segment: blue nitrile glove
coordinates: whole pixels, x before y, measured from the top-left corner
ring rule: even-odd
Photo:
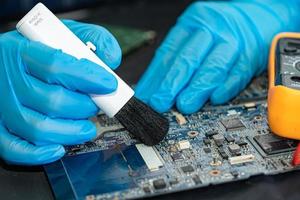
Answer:
[[[117,86],[117,82],[113,75],[100,66],[85,59],[77,59],[58,50],[53,49],[40,43],[28,40],[15,31],[0,34],[0,92],[1,96],[0,103],[0,157],[9,163],[30,165],[43,164],[56,160],[63,156],[65,152],[62,145],[77,144],[90,140],[96,135],[96,129],[93,123],[86,119],[98,113],[98,109],[91,99],[87,94],[105,94],[113,92]],[[63,22],[84,42],[90,41],[97,46],[97,55],[112,68],[116,68],[120,64],[121,52],[119,45],[112,35],[102,27],[67,20]]]
[[[189,6],[183,14],[179,18],[176,25],[171,30],[165,40],[156,52],[155,56],[147,70],[138,84],[136,90],[136,96],[146,103],[150,104],[154,109],[160,112],[164,112],[169,110],[175,102],[178,110],[185,114],[189,114],[198,111],[208,99],[214,104],[221,104],[226,102],[238,94],[241,90],[245,88],[254,75],[258,75],[266,69],[269,46],[274,35],[282,31],[294,31],[299,30],[300,6],[300,0],[294,0],[284,1],[278,0],[244,0],[244,1],[214,2],[196,2]]]

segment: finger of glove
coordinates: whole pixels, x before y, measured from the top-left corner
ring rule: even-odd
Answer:
[[[227,42],[223,42],[216,45],[210,53],[206,59],[201,65],[186,88],[179,94],[176,104],[179,111],[186,114],[190,114],[195,112],[199,110],[203,106],[210,96],[215,88],[222,84],[223,84],[229,71],[232,67],[236,60],[238,55],[238,48]]]
[[[85,43],[89,41],[93,43],[96,47],[96,52],[95,52],[100,59],[111,68],[115,69],[120,65],[122,56],[122,52],[120,47],[117,41],[113,35],[106,29],[103,27],[97,25],[91,24],[82,23],[71,20],[63,20],[63,22],[79,39]]]
[[[81,119],[84,119],[95,115],[98,111],[98,107],[94,103],[90,97],[84,94],[76,92],[71,91],[59,85],[50,85],[43,82],[39,80],[34,77],[25,74],[22,78],[20,77],[14,77],[16,83],[14,86],[17,96],[19,100],[23,105],[46,115],[53,118]]]
[[[8,164],[27,165],[39,165],[48,163],[52,162],[61,158],[65,153],[63,146],[55,144],[51,145],[41,146],[36,146],[16,136],[11,134],[0,124],[0,152],[1,158],[5,160]]]
[[[2,119],[4,123],[11,132],[18,136],[27,140],[36,145],[61,144],[65,145],[80,144],[90,140],[96,136],[96,130],[95,126],[91,121],[87,120],[77,120],[57,119],[53,119],[46,116],[42,114],[20,105],[7,105],[8,109],[2,113]]]
[[[234,97],[247,86],[254,74],[254,72],[251,68],[251,63],[244,57],[246,56],[241,56],[241,57],[235,66],[234,66],[229,74],[227,79],[224,84],[220,85],[213,93],[211,97],[211,102],[214,104],[221,104],[225,103]]]
[[[168,72],[171,67],[171,63],[175,58],[178,52],[188,39],[192,33],[188,29],[178,24],[172,28],[163,42],[156,52],[154,57],[147,69],[138,83],[135,89],[135,95],[141,100],[146,103],[148,103],[152,95],[159,87],[161,83],[165,76]]]
[[[79,91],[83,93],[92,94],[105,94],[113,92],[117,86],[117,81],[113,75],[102,67],[86,59],[81,59],[79,60],[74,57],[64,53],[60,50],[54,49],[37,42],[28,42],[21,47],[21,56],[24,64],[28,73],[47,83],[52,84],[58,84],[63,86],[68,89],[75,91]]]
[[[150,100],[150,104],[153,108],[159,112],[164,112],[170,109],[174,103],[177,95],[188,82],[203,60],[209,51],[213,43],[213,38],[210,32],[205,29],[201,29],[194,32],[182,47],[178,53],[172,64],[170,63],[171,68],[170,69],[161,83],[157,91],[151,96]]]

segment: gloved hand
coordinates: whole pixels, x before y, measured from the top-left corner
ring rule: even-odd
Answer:
[[[245,88],[253,76],[259,74],[266,69],[267,58],[269,46],[274,35],[279,32],[284,31],[292,31],[299,30],[300,0],[283,1],[269,0],[247,0],[249,1],[211,2],[196,2],[189,6],[185,12],[179,18],[176,25],[171,30],[162,44],[156,52],[155,56],[147,70],[139,82],[136,88],[136,96],[159,112],[164,112],[169,110],[175,102],[178,110],[185,114],[189,114],[198,111],[208,99],[214,104],[221,104],[226,102],[238,94],[241,90]]]
[[[58,159],[63,156],[65,152],[62,145],[77,144],[90,140],[96,135],[96,127],[87,118],[96,114],[99,110],[87,94],[105,94],[113,92],[117,86],[117,82],[113,75],[100,66],[86,59],[77,59],[58,50],[53,49],[40,43],[28,40],[15,31],[0,34],[0,92],[1,96],[0,105],[0,157],[9,163],[28,165],[44,164]],[[121,51],[117,42],[109,32],[100,26],[92,25],[67,20],[63,22],[84,42],[90,41],[97,46],[97,55],[105,62],[114,69],[120,64],[121,56]]]

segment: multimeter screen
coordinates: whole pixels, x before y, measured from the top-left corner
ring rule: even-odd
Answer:
[[[278,43],[277,49],[276,64],[276,85],[283,85],[289,88],[296,89],[300,90],[300,39],[296,39],[282,38]]]

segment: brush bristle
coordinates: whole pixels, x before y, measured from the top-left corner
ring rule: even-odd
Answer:
[[[169,129],[169,123],[167,119],[161,115],[139,100],[134,97],[132,97],[126,104],[115,116],[124,127],[132,134],[142,142],[147,145],[152,146],[157,144],[163,140]]]

